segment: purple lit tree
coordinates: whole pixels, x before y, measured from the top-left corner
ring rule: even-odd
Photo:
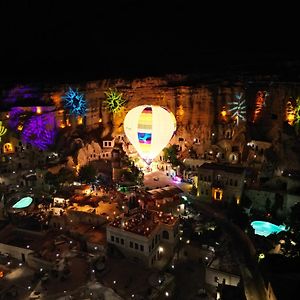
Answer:
[[[22,140],[41,150],[46,150],[50,145],[54,143],[55,137],[56,132],[55,119],[54,113],[48,112],[48,113],[40,115],[33,116],[28,120],[24,126],[24,129],[22,133]]]

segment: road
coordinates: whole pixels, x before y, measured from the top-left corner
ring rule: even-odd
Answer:
[[[166,185],[172,186],[170,185],[176,186],[183,190],[185,192],[189,192],[192,187],[192,185],[188,183],[182,182],[178,183],[172,180],[172,178],[168,176],[163,172],[159,171],[154,171],[156,172],[151,172],[144,175],[144,183],[145,187],[148,187],[152,189],[163,187],[168,186]],[[155,182],[154,178],[158,178],[160,180],[156,181]]]
[[[237,226],[231,222],[220,212],[210,206],[209,203],[204,202],[200,202],[198,198],[193,197],[194,199],[193,203],[197,209],[213,217],[218,224],[220,225],[224,232],[226,232],[230,238],[235,250],[233,255],[239,263],[244,285],[245,293],[247,300],[267,300],[267,296],[263,279],[258,269],[255,254],[255,249],[252,243],[247,235]]]

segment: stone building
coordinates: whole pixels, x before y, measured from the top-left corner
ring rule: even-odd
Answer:
[[[264,212],[267,212],[276,210],[276,214],[280,216],[285,217],[289,215],[291,211],[291,207],[300,202],[300,178],[299,173],[292,170],[282,171],[281,176],[277,176],[272,178],[259,186],[250,186],[245,189],[244,194],[246,196],[251,200],[251,208]]]
[[[112,158],[112,153],[113,149],[112,147],[108,147],[102,148],[99,143],[92,141],[92,142],[85,145],[81,148],[78,151],[76,156],[77,164],[81,167],[93,161],[102,159],[109,160]]]
[[[235,201],[239,203],[243,192],[245,177],[245,168],[228,165],[212,163],[203,163],[198,170],[197,191],[197,195],[206,200],[224,201],[228,202]]]
[[[107,242],[115,247],[127,257],[132,259],[137,262],[141,263],[148,267],[154,266],[155,262],[162,259],[162,256],[172,257],[175,248],[178,242],[179,237],[178,232],[179,220],[170,214],[166,214],[145,210],[139,210],[131,215],[120,219],[116,219],[107,226]]]

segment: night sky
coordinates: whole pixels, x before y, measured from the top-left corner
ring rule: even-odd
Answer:
[[[38,82],[55,82],[89,80],[113,77],[129,77],[153,75],[161,75],[171,73],[226,74],[242,72],[267,73],[269,72],[280,73],[291,80],[299,80],[300,52],[297,46],[299,37],[297,19],[297,8],[285,7],[274,2],[272,7],[263,7],[257,4],[240,2],[237,6],[225,6],[229,3],[220,5],[217,1],[210,1],[210,5],[199,6],[203,1],[137,1],[133,0],[81,1],[77,4],[72,1],[18,1],[7,1],[1,1],[1,62],[0,75],[1,83]]]

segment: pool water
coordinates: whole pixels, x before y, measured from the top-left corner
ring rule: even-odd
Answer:
[[[286,231],[289,229],[284,225],[276,225],[269,222],[263,221],[253,221],[251,224],[251,225],[255,231],[255,234],[267,237],[268,236],[271,234],[276,233],[276,234],[282,231]]]
[[[33,201],[34,200],[30,197],[25,197],[21,199],[12,206],[12,208],[19,209],[25,208],[29,206]]]

